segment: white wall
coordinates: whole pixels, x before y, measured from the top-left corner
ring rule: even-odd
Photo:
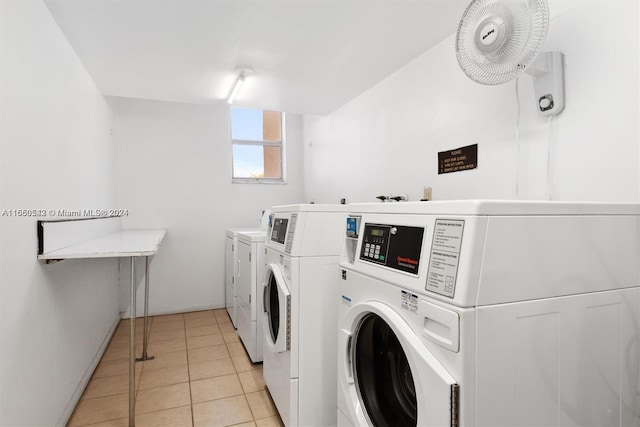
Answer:
[[[125,227],[166,228],[168,232],[164,242],[151,264],[150,312],[155,314],[224,307],[224,246],[225,230],[230,227],[257,227],[260,211],[273,205],[302,202],[302,116],[287,115],[287,169],[288,181],[287,185],[231,184],[231,149],[228,105],[223,102],[208,106],[117,98],[108,98],[116,114],[118,206],[130,211],[123,223]],[[122,263],[121,311],[129,309],[128,263]],[[143,306],[141,285],[139,289],[137,313],[141,314]]]
[[[520,102],[520,168],[517,172],[518,149],[515,142],[517,113],[515,81],[499,86],[484,86],[473,82],[459,69],[455,55],[453,35],[391,76],[327,117],[306,116],[304,121],[305,163],[305,197],[318,202],[332,201],[345,196],[349,202],[372,201],[380,194],[409,194],[410,200],[419,200],[424,185],[433,187],[434,199],[485,198],[524,199],[548,199],[551,190],[554,199],[564,200],[639,201],[639,57],[638,2],[634,0],[549,0],[552,18],[544,50],[561,50],[566,56],[566,109],[551,123],[535,111],[532,79],[526,75],[519,78]],[[437,174],[437,152],[478,143],[478,169],[442,175]],[[547,148],[550,140],[552,144],[552,186],[547,185]],[[516,178],[519,173],[519,192]]]
[[[114,166],[115,155],[110,136],[114,116],[41,0],[1,0],[0,5],[0,156],[0,209],[83,209],[112,207],[115,201]],[[36,218],[0,216],[0,425],[64,425],[89,377],[110,332],[118,320],[118,266],[115,260],[69,260],[47,266],[37,261]]]

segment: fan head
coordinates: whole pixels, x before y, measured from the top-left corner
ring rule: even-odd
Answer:
[[[467,76],[479,83],[489,85],[501,84],[514,78],[534,61],[545,39],[548,30],[549,16],[546,0],[473,0],[467,8],[459,24],[456,39],[456,55],[460,66]]]

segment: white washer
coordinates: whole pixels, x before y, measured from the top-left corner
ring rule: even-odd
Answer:
[[[300,426],[336,426],[336,338],[337,322],[335,301],[339,276],[338,262],[343,243],[343,233],[346,210],[344,205],[319,205],[312,204],[274,207],[266,247],[266,264],[264,286],[264,354],[263,369],[264,379],[282,420],[287,427]]]
[[[536,202],[454,201],[349,205],[345,251],[341,260],[342,278],[339,286],[338,389],[338,425],[343,426],[588,426],[640,426],[640,206],[632,204]]]
[[[236,313],[237,317],[237,333],[244,345],[250,358],[254,363],[262,361],[262,315],[262,289],[260,285],[264,272],[264,257],[265,231],[238,232],[238,270],[236,291],[237,295],[236,301],[237,305]]]
[[[237,294],[236,291],[236,287],[238,259],[237,255],[238,239],[237,237],[239,232],[261,231],[256,228],[230,228],[226,230],[225,247],[225,306],[234,327],[237,328],[236,303]]]
[[[268,226],[268,219],[270,215],[270,210],[263,210],[259,222],[259,228],[230,228],[226,230],[225,247],[225,306],[232,322],[233,326],[237,329],[236,310],[236,300],[237,296],[235,283],[237,279],[237,273],[238,259],[236,250],[238,241],[237,236],[239,232],[266,231]]]

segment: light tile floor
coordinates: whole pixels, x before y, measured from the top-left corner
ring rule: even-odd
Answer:
[[[257,426],[283,426],[264,383],[261,364],[252,364],[232,325],[225,309],[178,314],[150,317],[148,353],[154,360],[136,363],[136,426],[172,427]],[[67,426],[128,427],[128,379],[129,321],[122,319],[73,414]],[[136,350],[138,357],[142,349],[142,319],[138,319],[136,330]]]

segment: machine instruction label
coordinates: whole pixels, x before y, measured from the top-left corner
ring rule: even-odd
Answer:
[[[437,219],[435,223],[433,239],[425,289],[445,296],[452,297],[454,296],[459,259],[464,226],[464,220],[457,220]]]
[[[293,213],[295,214],[291,214],[291,218],[289,226],[287,230],[285,246],[285,253],[290,254],[292,249],[293,240],[297,219],[297,213]]]
[[[401,292],[401,307],[410,311],[415,312],[417,311],[418,303],[418,296],[403,290]]]

